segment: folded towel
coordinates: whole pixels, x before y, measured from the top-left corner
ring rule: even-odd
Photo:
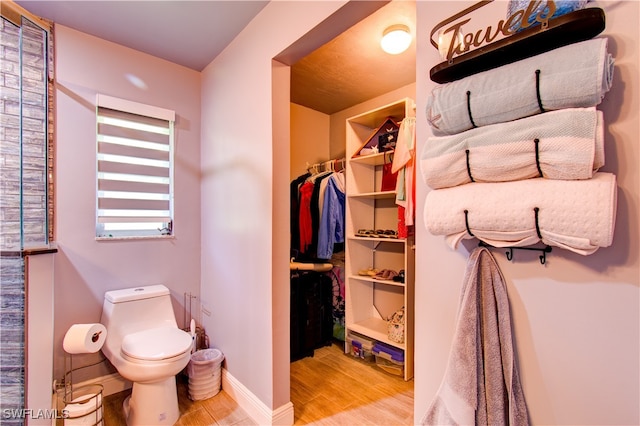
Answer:
[[[570,180],[589,179],[604,163],[604,130],[602,113],[591,107],[553,111],[509,122],[490,125],[473,129],[454,135],[428,138],[420,157],[421,172],[426,183],[433,189],[444,188],[469,183],[472,177],[475,182],[495,182],[519,180],[541,176],[549,179]]]
[[[617,201],[616,178],[614,174],[599,172],[592,179],[567,181],[538,178],[511,182],[491,183],[471,183],[450,188],[433,190],[427,194],[424,210],[424,218],[427,229],[433,234],[446,236],[446,242],[455,249],[461,240],[476,237],[490,245],[498,247],[531,245],[541,241],[548,245],[561,247],[583,255],[591,254],[601,247],[610,247],[613,238]]]
[[[527,408],[519,377],[514,350],[507,292],[503,276],[489,250],[479,247],[471,253],[465,273],[456,327],[446,372],[436,397],[421,420],[421,424],[436,425],[507,425],[520,426],[529,424]]]
[[[446,135],[455,134],[476,127],[510,121],[540,113],[538,96],[543,109],[547,111],[569,108],[591,107],[599,104],[611,87],[613,71],[613,58],[607,51],[607,38],[596,38],[566,46],[490,70],[475,74],[460,80],[436,87],[427,100],[427,117],[435,135]]]

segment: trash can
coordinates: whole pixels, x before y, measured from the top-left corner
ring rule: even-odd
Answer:
[[[102,402],[103,386],[98,384],[94,384],[75,388],[73,386],[64,394],[64,425],[94,425],[99,426],[103,425],[103,406]]]
[[[192,354],[187,368],[187,372],[189,379],[189,398],[193,401],[207,399],[214,396],[219,392],[221,385],[221,364],[224,358],[220,350],[216,349],[205,349],[196,351]]]

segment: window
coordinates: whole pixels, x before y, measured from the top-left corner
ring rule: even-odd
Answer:
[[[45,247],[53,238],[53,192],[49,190],[52,185],[53,169],[53,116],[49,92],[53,87],[52,58],[52,41],[46,23],[23,16],[22,11],[9,4],[7,11],[3,1],[2,18],[0,22],[1,46],[0,54],[2,65],[0,72],[0,163],[2,184],[0,188],[0,245],[3,250],[20,250],[24,248]]]
[[[97,95],[97,203],[96,238],[143,237],[173,235],[173,149],[175,112],[103,95]]]
[[[27,250],[46,249],[53,240],[53,152],[53,91],[54,85],[52,24],[33,16],[12,2],[3,1],[0,10],[0,237],[1,264],[0,285],[0,343],[2,355],[0,359],[0,413],[25,413],[26,384],[32,380],[25,373],[27,368],[26,355],[29,351],[29,343],[26,339],[27,309],[27,280],[24,255]],[[25,419],[11,419],[5,414],[1,424],[23,424]]]

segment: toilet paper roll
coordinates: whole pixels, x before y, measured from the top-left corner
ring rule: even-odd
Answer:
[[[106,329],[101,323],[92,323],[88,324],[75,324],[71,326],[65,335],[63,342],[63,347],[66,352],[70,354],[90,353],[94,353],[100,350],[106,339]]]

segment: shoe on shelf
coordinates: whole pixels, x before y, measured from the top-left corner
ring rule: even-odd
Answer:
[[[392,280],[392,279],[399,274],[395,271],[390,269],[383,269],[373,276],[374,279],[383,280]]]
[[[370,268],[363,269],[358,272],[358,275],[363,276],[374,276],[378,274],[379,272],[379,270],[372,267],[368,267]]]
[[[356,232],[356,236],[363,237],[369,237],[376,236],[376,232],[374,230],[368,229],[360,229]]]

